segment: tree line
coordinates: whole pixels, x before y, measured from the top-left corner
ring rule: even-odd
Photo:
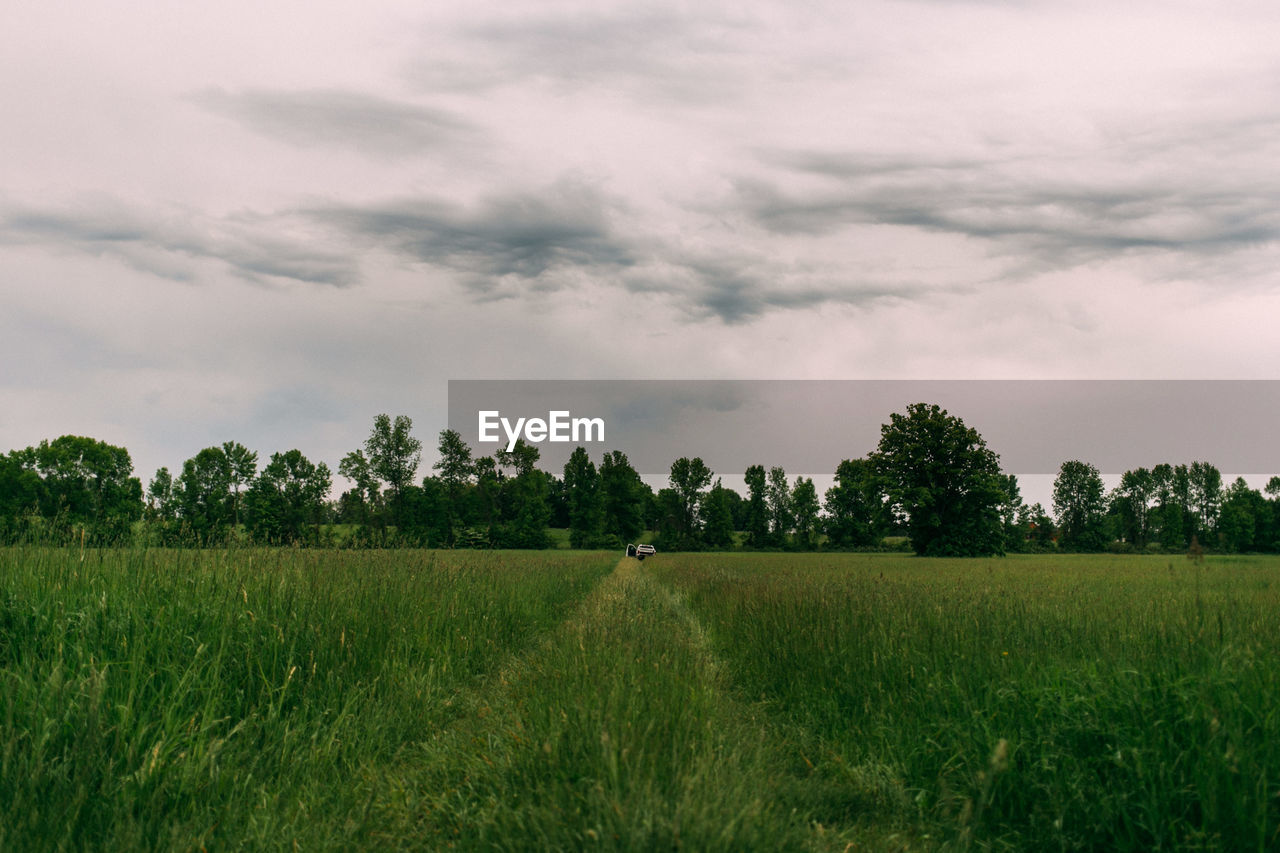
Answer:
[[[0,456],[0,535],[6,541],[30,540],[198,546],[243,541],[270,544],[511,548],[547,548],[556,544],[548,529],[566,529],[571,548],[618,548],[651,531],[660,550],[749,548],[761,550],[878,549],[891,537],[922,556],[970,556],[1046,550],[1185,550],[1194,545],[1230,551],[1280,552],[1280,477],[1273,477],[1262,495],[1240,479],[1226,487],[1214,466],[1201,462],[1133,469],[1108,494],[1096,466],[1076,459],[1063,463],[1054,484],[1052,517],[1041,505],[1023,503],[1016,477],[1000,472],[999,459],[977,432],[936,405],[918,403],[890,416],[875,452],[838,463],[832,486],[821,496],[808,476],[790,480],[781,466],[750,465],[744,473],[746,495],[725,486],[699,457],[681,457],[671,464],[667,486],[656,491],[643,481],[622,451],[608,451],[596,465],[584,447],[575,448],[559,477],[538,467],[539,449],[521,440],[488,456],[476,456],[457,432],[441,431],[432,473],[417,481],[423,447],[406,416],[377,415],[365,443],[342,458],[337,471],[353,485],[331,501],[332,472],[295,449],[273,454],[259,467],[259,455],[233,440],[204,449],[185,461],[177,474],[162,466],[144,489],[126,449],[87,437],[67,436]]]

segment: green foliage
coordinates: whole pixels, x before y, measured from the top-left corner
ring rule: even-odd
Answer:
[[[794,546],[801,550],[813,550],[818,546],[817,536],[819,525],[818,517],[820,508],[816,490],[812,479],[799,476],[791,493],[790,500],[794,523]]]
[[[247,525],[255,540],[264,542],[286,544],[314,541],[325,511],[325,499],[331,487],[331,475],[325,463],[313,464],[297,448],[283,453],[275,453],[254,482],[246,495]]]
[[[3,475],[5,502],[20,513],[26,501],[35,498],[41,515],[55,524],[55,535],[67,537],[83,530],[93,542],[117,542],[129,537],[133,522],[141,518],[143,510],[141,482],[132,475],[132,463],[127,449],[88,437],[65,435],[18,454],[10,454],[8,469]]]
[[[745,529],[747,533],[747,544],[756,549],[769,546],[769,514],[767,496],[767,475],[763,465],[753,465],[748,467],[745,473],[745,481],[748,488],[748,495]]]
[[[704,520],[703,541],[712,548],[729,548],[733,543],[733,514],[729,496],[734,493],[723,486],[718,478],[715,484],[703,499],[703,504],[700,514]]]
[[[771,546],[780,548],[786,545],[788,536],[794,525],[794,517],[791,499],[791,493],[785,471],[782,467],[775,466],[769,469],[766,496],[769,518],[769,537],[768,541]]]
[[[835,471],[835,483],[825,494],[825,530],[830,548],[865,547],[876,544],[888,530],[889,516],[883,489],[871,462],[865,459],[842,460]]]
[[[1063,463],[1055,480],[1053,494],[1053,503],[1061,533],[1061,544],[1066,548],[1083,551],[1101,551],[1107,543],[1104,527],[1106,508],[1103,482],[1097,468],[1089,463],[1073,460]]]
[[[601,480],[584,447],[579,446],[574,450],[565,466],[563,484],[568,504],[570,543],[573,548],[598,547],[604,535],[604,507]]]
[[[397,504],[404,488],[412,483],[421,458],[421,442],[412,436],[412,418],[400,414],[392,420],[387,414],[380,414],[375,417],[371,433],[365,443],[369,471],[387,485],[393,518],[398,510]]]
[[[673,505],[668,497],[668,529],[672,535],[663,542],[668,548],[683,549],[697,549],[702,543],[702,520],[699,513],[703,492],[710,485],[713,474],[700,457],[689,458],[681,457],[672,464],[669,477],[671,488],[670,494],[676,499]]]
[[[604,530],[625,542],[634,542],[644,528],[644,509],[649,489],[642,481],[624,453],[612,450],[604,455],[599,470],[603,500]]]
[[[870,460],[885,489],[890,506],[907,519],[908,536],[915,553],[927,556],[976,556],[1003,553],[1004,538],[999,510],[1008,497],[1003,490],[997,455],[988,448],[979,434],[938,406],[918,403],[908,406],[906,414],[892,413],[890,423],[882,426],[881,440]]]
[[[209,447],[200,451],[193,457],[185,461],[176,488],[180,519],[198,541],[210,544],[223,541],[227,538],[233,519],[233,502],[231,493],[232,477],[230,464],[222,447]]]

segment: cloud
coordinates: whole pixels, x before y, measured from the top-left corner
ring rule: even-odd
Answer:
[[[478,295],[492,295],[500,278],[540,283],[541,287],[557,288],[551,275],[573,269],[591,274],[629,267],[635,260],[628,245],[610,225],[619,202],[586,185],[563,180],[541,191],[514,190],[493,194],[469,209],[450,201],[433,197],[408,198],[369,205],[328,206],[301,210],[299,214],[336,229],[357,240],[381,246],[411,260],[460,272],[463,284]]]
[[[183,213],[144,213],[111,198],[94,198],[61,209],[26,207],[0,208],[0,243],[43,245],[58,250],[72,250],[96,256],[113,257],[140,271],[177,281],[192,281],[198,277],[197,261],[213,260],[223,263],[237,277],[260,284],[276,278],[342,287],[356,283],[357,271],[348,256],[318,247],[304,238],[291,238],[279,222],[265,229],[261,218],[216,218]]]
[[[479,92],[507,85],[548,84],[557,89],[577,92],[585,88],[600,88],[659,98],[667,102],[713,103],[748,89],[752,55],[769,43],[760,24],[744,13],[656,6],[601,11],[599,7],[544,10],[522,14],[504,5],[500,17],[458,24],[449,35],[453,51],[412,64],[407,77],[425,90]]]
[[[1280,239],[1280,184],[1266,174],[1226,161],[1215,162],[1210,150],[1187,157],[1184,142],[1174,139],[1123,143],[1113,149],[1042,156],[1032,151],[1010,159],[950,159],[802,150],[766,153],[761,160],[783,172],[772,180],[755,176],[738,181],[737,198],[753,221],[774,234],[824,236],[855,226],[889,225],[968,238],[985,245],[993,255],[1017,258],[1019,271],[1059,270],[1128,254],[1183,254],[1192,259],[1246,250]]]
[[[914,299],[930,287],[916,282],[876,281],[867,274],[854,275],[842,269],[771,258],[768,248],[751,246],[733,231],[699,235],[695,244],[678,233],[661,233],[654,225],[654,212],[639,211],[589,184],[565,178],[541,190],[513,189],[491,195],[468,207],[437,197],[405,198],[372,204],[317,207],[296,212],[337,231],[343,240],[387,250],[406,260],[448,270],[473,299],[480,301],[513,298],[535,299],[540,295],[591,287],[614,288],[632,294],[651,294],[675,305],[690,322],[715,319],[729,325],[747,323],[773,310],[805,309],[828,303],[865,306],[886,299]]]
[[[295,146],[345,148],[373,157],[403,158],[433,154],[443,148],[474,147],[483,139],[478,127],[454,112],[347,90],[314,89],[297,91],[275,90],[245,90],[234,93],[212,88],[192,95],[191,101],[212,112],[231,118],[253,131]]]

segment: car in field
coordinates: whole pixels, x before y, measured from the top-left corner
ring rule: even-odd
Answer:
[[[626,551],[626,555],[642,561],[648,556],[656,555],[656,550],[653,545],[643,544],[636,545],[634,544],[629,544]]]

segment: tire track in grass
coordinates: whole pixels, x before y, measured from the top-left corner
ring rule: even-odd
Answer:
[[[696,618],[680,599],[634,561],[625,558],[542,644],[506,665],[490,683],[459,697],[460,719],[437,737],[408,750],[399,769],[372,785],[368,822],[370,843],[393,847],[454,845],[461,849],[691,849],[698,850],[795,849],[812,846],[813,837],[802,816],[781,801],[775,786],[781,767],[764,726],[726,692],[721,669]]]

